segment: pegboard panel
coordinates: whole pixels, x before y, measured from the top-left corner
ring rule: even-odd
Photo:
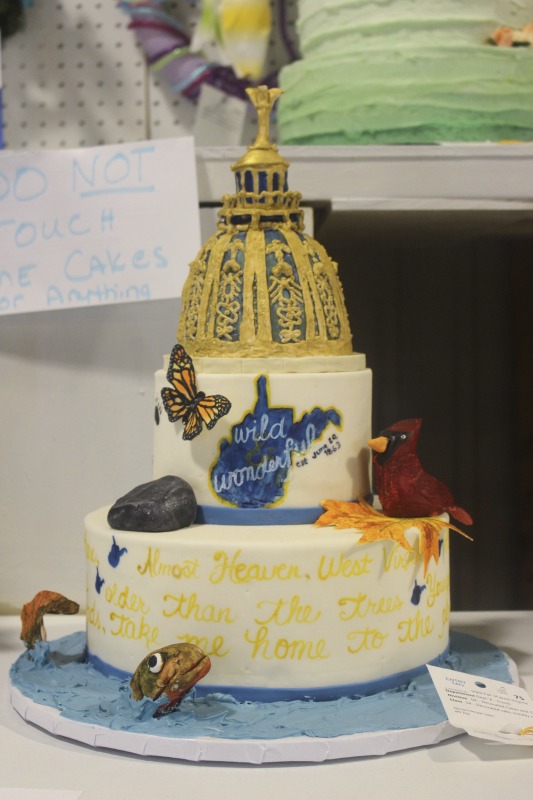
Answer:
[[[5,42],[2,49],[4,92],[4,135],[6,147],[12,149],[31,149],[88,146],[187,135],[193,132],[196,106],[193,102],[175,93],[146,67],[144,55],[128,25],[131,18],[111,0],[34,0],[33,6],[27,10],[25,28]],[[274,22],[269,48],[268,69],[273,71],[288,60],[287,48],[279,32],[278,22],[280,14],[284,15],[292,33],[297,12],[297,0],[272,0],[272,10]],[[169,6],[192,33],[198,17],[200,2],[180,0]]]
[[[143,139],[146,134],[146,70],[143,57],[127,27],[127,20],[114,3],[104,0],[97,2],[74,0],[35,0],[34,5],[27,10],[25,28],[5,42],[2,53],[4,82],[4,117],[6,146],[12,149],[85,146]]]

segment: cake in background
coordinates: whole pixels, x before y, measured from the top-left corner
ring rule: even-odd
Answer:
[[[298,35],[302,59],[282,69],[279,82],[285,93],[279,105],[279,136],[283,144],[428,144],[442,142],[472,142],[533,139],[533,52],[528,24],[533,22],[532,0],[441,0],[299,0]]]

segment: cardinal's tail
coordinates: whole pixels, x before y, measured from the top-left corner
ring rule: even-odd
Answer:
[[[456,506],[451,506],[446,509],[453,518],[459,522],[465,525],[472,525],[473,521],[470,515],[465,510],[460,507]]]

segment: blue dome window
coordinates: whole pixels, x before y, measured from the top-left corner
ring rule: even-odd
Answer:
[[[233,214],[230,219],[230,224],[235,225],[250,225],[252,219],[251,215],[237,214]]]
[[[254,192],[254,176],[252,171],[248,170],[244,173],[245,187],[246,192]]]
[[[259,192],[264,192],[268,190],[268,176],[266,172],[260,171],[258,175]]]

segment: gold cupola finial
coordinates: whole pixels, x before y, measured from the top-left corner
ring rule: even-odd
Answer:
[[[304,232],[303,212],[300,206],[301,194],[288,190],[287,175],[289,164],[270,140],[270,119],[273,106],[281,93],[280,89],[261,86],[247,90],[258,116],[258,130],[254,141],[232,168],[235,174],[236,190],[234,194],[224,196],[218,216],[218,232],[207,241],[193,263],[183,290],[178,339],[191,356],[247,358],[251,357],[344,355],[352,353],[351,334],[342,289],[335,264],[321,245]]]
[[[257,112],[258,118],[258,132],[255,140],[251,147],[254,148],[271,148],[270,137],[270,118],[273,107],[276,101],[283,92],[280,88],[269,88],[265,86],[260,86],[256,87],[248,87],[246,91]]]
[[[236,164],[232,165],[232,170],[237,174],[237,189],[240,189],[239,175],[247,168],[261,167],[271,169],[277,167],[277,171],[283,174],[283,182],[284,182],[289,163],[281,157],[275,144],[270,141],[270,120],[274,104],[282,93],[282,89],[263,86],[246,88],[246,91],[257,112],[258,129],[255,140],[248,147],[243,155]]]

